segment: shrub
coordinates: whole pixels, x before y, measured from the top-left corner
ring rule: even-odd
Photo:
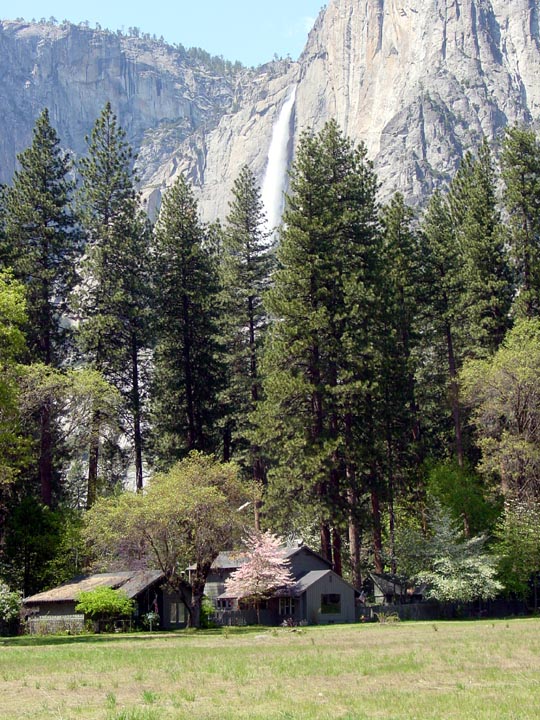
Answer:
[[[83,614],[92,620],[107,623],[112,623],[117,620],[131,616],[134,609],[134,602],[122,591],[104,587],[90,591],[82,592],[78,595],[75,611]]]

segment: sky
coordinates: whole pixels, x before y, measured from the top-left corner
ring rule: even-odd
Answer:
[[[200,47],[212,54],[232,61],[239,60],[247,65],[257,65],[270,61],[275,54],[283,57],[290,55],[292,59],[297,59],[303,48],[310,29],[325,0],[165,0],[156,1],[142,0],[119,0],[93,0],[87,3],[75,3],[70,0],[17,0],[10,15],[2,9],[2,19],[15,19],[21,17],[27,20],[55,17],[59,22],[65,19],[75,23],[87,20],[93,28],[96,22],[103,27],[114,31],[120,29],[127,31],[129,27],[138,27],[140,31],[161,36],[169,43],[180,43],[186,47]]]

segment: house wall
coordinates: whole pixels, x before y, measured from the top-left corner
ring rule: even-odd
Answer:
[[[216,600],[218,596],[225,592],[225,583],[228,577],[234,572],[234,568],[212,570],[211,571],[207,578],[204,591],[206,596],[211,600],[214,605],[216,605]]]
[[[306,548],[302,548],[289,558],[293,575],[297,578],[310,571],[319,570],[326,570],[330,568],[331,564],[312,552]]]
[[[188,620],[188,611],[183,601],[182,596],[178,593],[173,593],[169,591],[163,591],[162,600],[160,611],[162,606],[162,614],[160,620],[160,628],[171,630],[185,628]]]
[[[75,609],[76,601],[63,601],[61,602],[51,602],[25,603],[23,607],[23,613],[26,615],[54,616],[70,616],[75,614]]]
[[[318,624],[341,623],[355,622],[355,596],[353,588],[344,581],[336,574],[332,572],[322,578],[307,589],[304,594],[306,599],[306,603],[305,610],[306,614],[305,618],[309,624]],[[321,601],[323,595],[340,595],[340,613],[325,613],[321,612]]]

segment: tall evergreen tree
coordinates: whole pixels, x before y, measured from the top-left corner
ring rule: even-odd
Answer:
[[[108,102],[88,138],[88,153],[79,166],[82,182],[79,194],[81,217],[87,240],[86,253],[81,264],[81,282],[72,300],[80,319],[79,343],[87,362],[123,394],[129,422],[128,432],[132,436],[137,488],[142,488],[143,480],[141,417],[142,409],[141,356],[148,344],[149,298],[148,224],[139,207],[139,198],[135,188],[135,175],[132,151]],[[98,411],[93,418],[93,432],[89,450],[88,506],[97,499],[101,419]]]
[[[381,335],[381,367],[379,373],[380,408],[377,416],[379,427],[378,434],[384,439],[383,464],[388,495],[389,519],[388,523],[392,562],[392,571],[396,572],[394,547],[395,525],[395,503],[398,495],[411,488],[410,478],[417,473],[422,459],[420,411],[417,399],[416,376],[417,352],[420,340],[420,326],[422,322],[421,306],[423,301],[422,251],[420,238],[413,228],[414,212],[405,204],[403,196],[398,193],[382,211],[383,241],[382,258],[385,270],[382,287],[382,296],[383,331]]]
[[[155,292],[155,307],[157,344],[154,357],[154,374],[152,386],[153,449],[158,466],[168,469],[176,460],[184,458],[191,450],[215,451],[217,447],[216,429],[219,412],[217,398],[223,380],[217,340],[218,284],[216,268],[209,250],[205,244],[205,229],[199,221],[197,205],[191,189],[181,175],[164,197],[154,234],[153,251],[155,276],[157,280]]]
[[[44,109],[35,124],[32,145],[18,156],[19,168],[15,173],[13,184],[7,193],[5,223],[5,240],[3,244],[3,263],[12,267],[15,276],[26,287],[28,320],[27,335],[30,361],[43,363],[48,366],[58,367],[66,360],[67,350],[66,331],[60,320],[66,309],[66,299],[74,282],[74,261],[79,248],[79,236],[71,203],[73,184],[69,177],[71,162],[68,156],[61,151],[59,138],[50,123],[48,111]],[[39,410],[39,475],[42,501],[47,505],[51,505],[54,483],[54,409],[46,402]]]
[[[533,131],[516,127],[506,129],[501,158],[502,174],[504,182],[504,203],[509,217],[508,240],[512,259],[517,277],[518,293],[516,297],[516,315],[523,317],[537,317],[540,311],[540,142]]]
[[[475,160],[469,152],[465,157],[451,185],[449,199],[458,247],[461,258],[462,291],[460,303],[463,348],[468,356],[485,356],[497,350],[510,326],[510,311],[513,295],[513,284],[496,195],[496,181],[491,154],[488,144],[484,141]]]
[[[375,326],[375,305],[380,237],[377,224],[376,179],[363,147],[353,148],[335,123],[330,121],[318,135],[303,134],[293,168],[278,256],[280,265],[266,303],[275,320],[270,332],[265,355],[265,399],[258,412],[260,437],[272,453],[276,467],[272,473],[274,495],[290,520],[295,496],[300,502],[299,513],[312,506],[321,534],[321,551],[341,570],[341,529],[358,518],[350,509],[357,503],[360,482],[372,492],[375,535],[380,534],[377,469],[365,451],[373,439],[373,351],[370,334]]]
[[[249,468],[255,483],[262,484],[264,480],[264,466],[260,450],[253,441],[253,425],[251,416],[261,396],[260,357],[263,337],[268,323],[267,314],[263,306],[263,295],[269,284],[273,261],[273,255],[269,235],[265,230],[265,217],[259,188],[252,172],[245,165],[234,183],[232,200],[223,236],[221,255],[221,295],[222,315],[221,322],[226,355],[227,379],[226,398],[229,410],[227,420],[224,458],[228,460],[230,442],[232,455]]]
[[[460,306],[463,290],[459,248],[454,230],[448,198],[437,190],[432,197],[423,220],[422,228],[425,238],[426,265],[429,285],[432,287],[428,301],[432,320],[425,333],[426,344],[425,349],[430,356],[436,356],[436,360],[432,363],[433,372],[440,373],[440,378],[434,382],[440,388],[438,403],[444,406],[444,397],[448,397],[450,406],[456,459],[461,467],[464,463],[464,451],[462,427],[462,413],[459,402],[458,373],[462,358],[462,349],[458,339],[461,326]],[[433,384],[434,376],[427,382]],[[440,370],[444,363],[446,371]]]

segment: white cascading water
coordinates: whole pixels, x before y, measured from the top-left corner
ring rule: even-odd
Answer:
[[[288,147],[290,139],[291,125],[291,117],[295,103],[296,91],[296,84],[290,90],[273,128],[271,141],[268,153],[268,158],[266,170],[261,189],[261,196],[267,219],[267,226],[270,232],[273,232],[280,222],[284,206],[284,191],[288,166]]]

